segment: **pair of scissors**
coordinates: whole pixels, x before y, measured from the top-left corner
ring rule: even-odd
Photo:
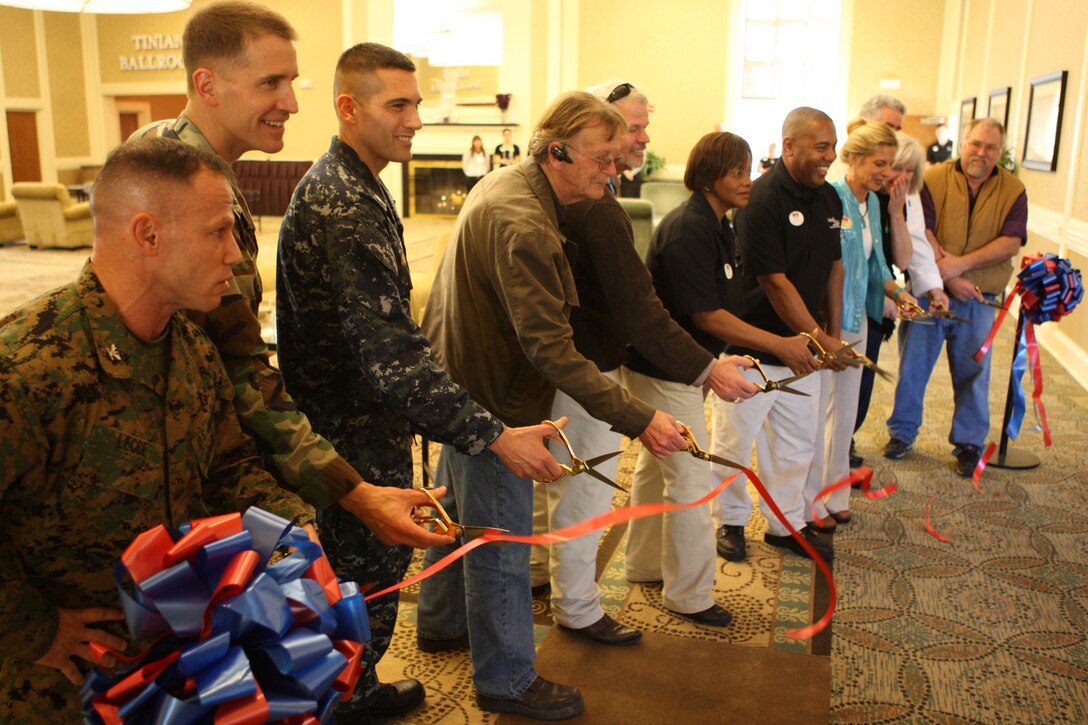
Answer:
[[[829,352],[823,348],[813,335],[802,331],[801,335],[805,336],[818,351],[818,355],[823,365],[844,364],[852,367],[863,366],[872,370],[886,380],[894,380],[893,376],[888,372],[880,367],[872,360],[862,353],[857,352],[854,348],[860,341],[850,343],[842,342],[842,346],[833,352]]]
[[[967,322],[966,319],[958,315],[943,307],[936,306],[931,304],[929,310],[924,310],[918,305],[905,300],[899,306],[901,311],[905,309],[914,312],[914,316],[907,318],[903,318],[911,322],[922,322],[930,325],[932,319],[949,319],[960,322]]]
[[[788,386],[789,384],[807,376],[811,373],[804,373],[780,380],[776,381],[771,381],[762,368],[759,360],[751,355],[744,355],[752,362],[754,367],[764,380],[764,385],[756,384],[757,388],[764,393],[779,391],[807,397],[811,396],[807,393]]]
[[[979,303],[998,309],[1005,309],[1004,305],[995,301],[991,301],[985,298],[979,287],[975,284],[974,288],[979,295],[983,297],[982,301]]]
[[[622,451],[617,451],[599,456],[586,460],[580,459],[574,452],[571,444],[564,432],[556,423],[550,420],[546,420],[542,422],[555,428],[555,434],[549,434],[546,438],[557,441],[565,447],[570,459],[570,464],[557,463],[562,470],[561,475],[554,479],[541,482],[546,483],[552,483],[560,478],[586,473],[599,481],[628,494],[628,490],[612,481],[593,468],[598,465],[619,455]]]
[[[431,502],[427,504],[436,511],[437,516],[430,516],[417,513],[413,513],[412,517],[419,525],[426,525],[433,524],[436,531],[457,538],[473,539],[488,534],[501,534],[510,533],[506,529],[482,526],[465,525],[454,522],[433,494],[430,489],[421,489]]]
[[[695,457],[701,460],[719,464],[728,467],[743,470],[745,467],[740,464],[724,458],[715,455],[701,448],[694,436],[689,426],[681,422],[677,421],[684,431],[681,434],[687,444],[687,451]]]

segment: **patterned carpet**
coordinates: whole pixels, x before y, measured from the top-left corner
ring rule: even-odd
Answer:
[[[941,361],[928,388],[926,426],[912,453],[899,463],[885,460],[876,453],[887,438],[881,421],[890,413],[892,385],[878,383],[874,407],[857,443],[882,481],[898,480],[899,492],[875,503],[855,495],[851,502],[856,521],[836,534],[835,576],[841,599],[834,621],[831,704],[833,722],[1080,723],[1088,721],[1088,518],[1084,502],[1088,449],[1081,426],[1088,417],[1088,394],[1044,353],[1045,402],[1053,432],[1053,446],[1045,449],[1030,409],[1019,441],[1013,446],[1037,454],[1043,464],[1034,470],[1012,471],[988,467],[980,480],[982,494],[953,473],[947,434],[952,408],[950,379]],[[1014,321],[1008,320],[996,344],[991,386],[992,436],[997,434],[1008,380]],[[952,541],[943,544],[925,530],[925,512],[930,504],[933,527]],[[888,366],[893,364],[895,345],[884,346]]]
[[[827,603],[821,577],[807,560],[781,554],[761,542],[764,521],[757,516],[748,526],[749,560],[738,565],[720,560],[715,597],[736,615],[735,625],[723,630],[701,627],[670,617],[660,603],[660,585],[630,585],[623,579],[621,533],[613,531],[605,535],[607,560],[599,563],[607,610],[626,624],[670,636],[679,648],[687,638],[829,656],[831,722],[1088,723],[1088,519],[1082,491],[1088,479],[1086,440],[1075,428],[1088,418],[1088,395],[1044,353],[1045,397],[1054,434],[1054,446],[1044,449],[1030,410],[1018,445],[1044,460],[1038,469],[1016,472],[991,467],[981,476],[982,495],[955,473],[946,434],[952,407],[950,381],[942,360],[927,391],[926,427],[908,458],[894,463],[878,455],[887,435],[883,423],[891,409],[892,384],[878,381],[869,418],[857,441],[880,486],[896,480],[900,491],[884,500],[869,501],[855,492],[850,503],[856,520],[836,533],[835,578],[839,600],[833,626],[811,642],[785,639],[783,630],[810,621]],[[428,702],[402,723],[488,723],[496,718],[475,709],[468,652],[424,656],[414,646],[414,592],[407,590],[401,626],[381,670],[383,678],[414,676],[428,683]],[[1013,324],[1010,320],[996,343],[991,403],[996,431],[1007,385]],[[538,646],[551,628],[547,599],[534,602]],[[672,678],[661,696],[675,698],[678,713],[685,712],[684,678]],[[619,482],[628,482],[638,444],[630,446],[621,462]],[[881,362],[891,370],[897,366],[895,345],[886,344]],[[943,544],[925,530],[927,506],[935,529],[952,540]],[[544,673],[563,682],[562,672]]]

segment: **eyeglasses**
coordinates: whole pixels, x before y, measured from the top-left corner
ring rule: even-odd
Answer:
[[[617,85],[606,98],[606,103],[614,103],[627,97],[635,88],[632,83],[624,83]]]
[[[582,155],[599,166],[600,170],[605,171],[615,164],[619,157],[609,155],[602,157],[593,157],[567,143],[565,146],[568,150],[572,150]]]

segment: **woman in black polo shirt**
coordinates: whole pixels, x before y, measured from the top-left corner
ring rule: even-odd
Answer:
[[[781,359],[810,356],[803,338],[783,338],[748,325],[733,314],[741,290],[735,236],[726,215],[732,209],[747,206],[750,187],[751,152],[745,140],[731,133],[717,132],[702,137],[690,153],[684,181],[692,196],[665,216],[655,232],[646,260],[657,294],[672,317],[715,357],[725,351],[726,341],[776,353]],[[672,612],[703,625],[727,626],[732,616],[710,597],[716,571],[715,540],[709,506],[700,507],[630,522],[625,574],[630,581],[663,581],[662,602]],[[640,453],[633,480],[631,503],[688,503],[709,493],[711,480],[705,463],[691,456],[674,455],[660,461],[644,450]],[[630,392],[650,405],[668,411],[691,427],[697,441],[708,441],[702,391],[669,376],[629,347],[626,380]]]

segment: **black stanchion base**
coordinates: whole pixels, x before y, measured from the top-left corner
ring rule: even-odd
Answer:
[[[1041,460],[1031,452],[1023,450],[1009,448],[1003,455],[999,452],[994,455],[987,465],[999,468],[1018,470],[1029,469],[1037,467],[1041,464]]]

